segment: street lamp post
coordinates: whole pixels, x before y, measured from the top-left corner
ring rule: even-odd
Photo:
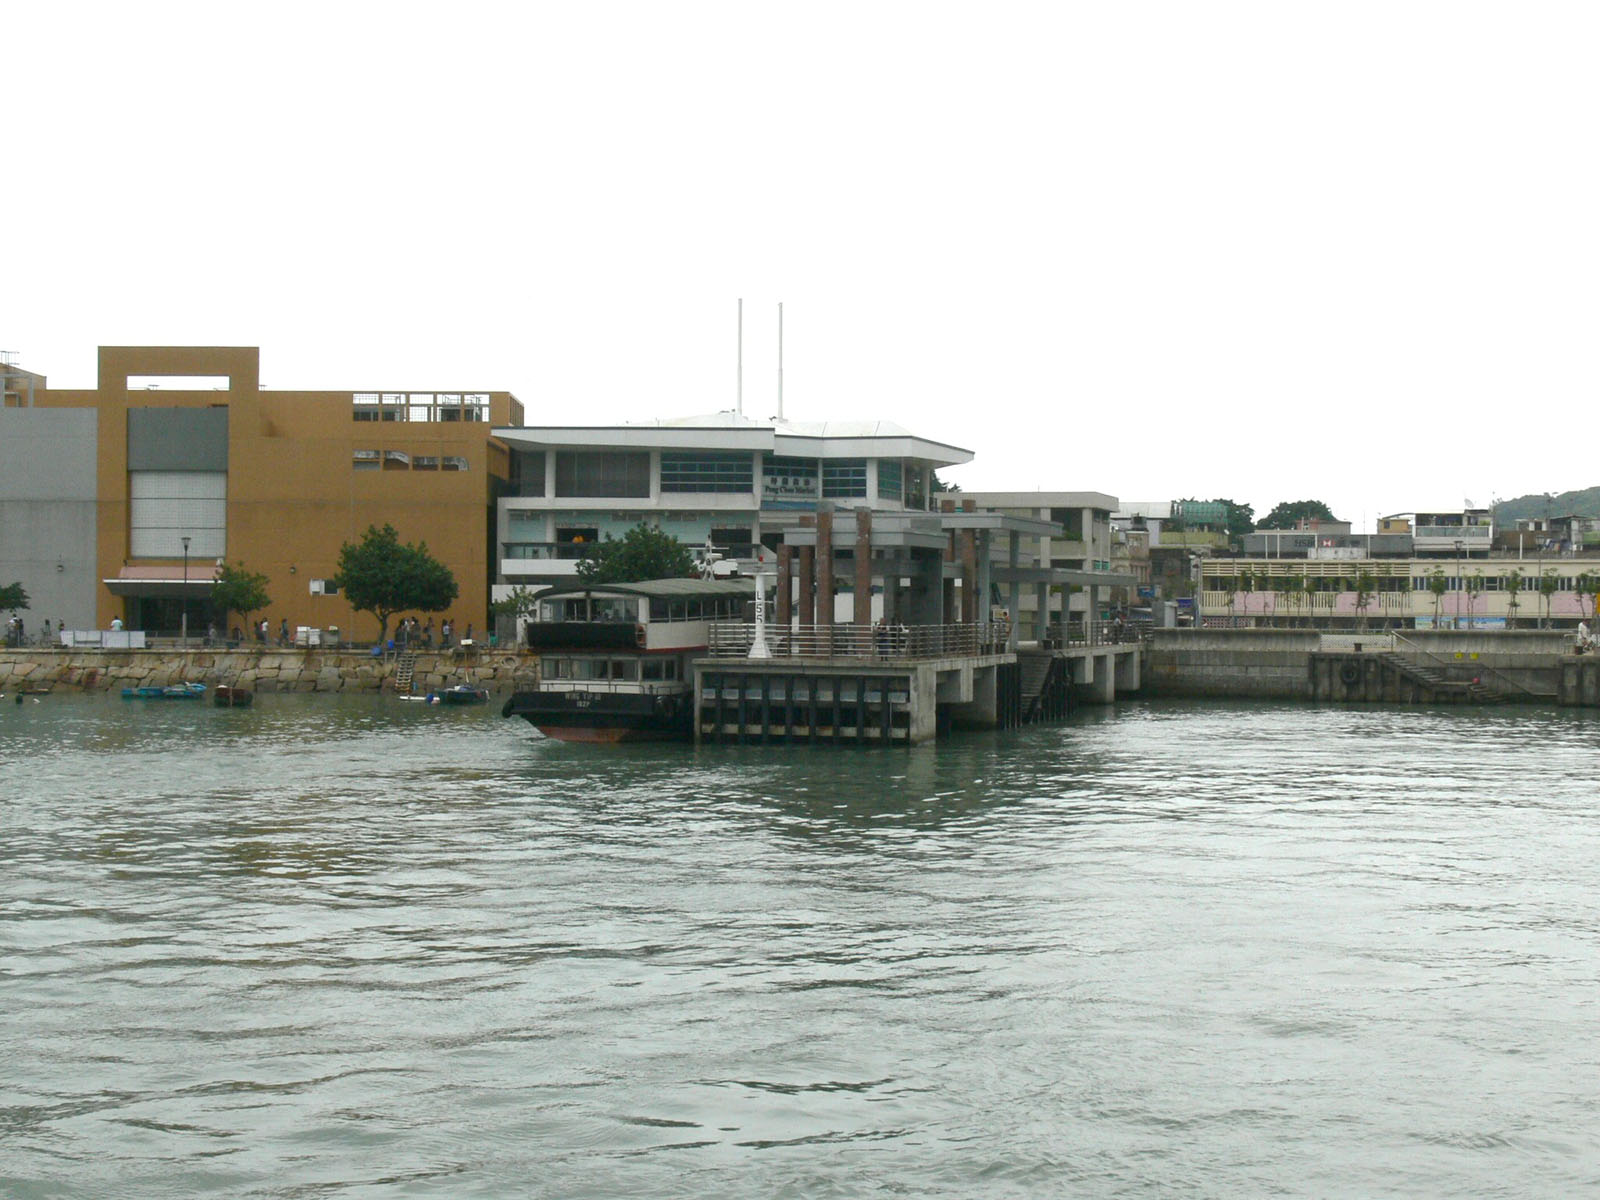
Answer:
[[[183,648],[187,650],[187,605],[188,555],[191,538],[184,535],[181,539],[183,550],[183,585],[181,595],[181,635]]]

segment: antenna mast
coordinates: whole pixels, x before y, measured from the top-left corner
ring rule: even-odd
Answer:
[[[737,370],[736,393],[736,414],[742,418],[742,297],[738,301],[737,332]]]
[[[783,302],[778,302],[778,365],[777,388],[777,417],[781,421],[783,417]]]

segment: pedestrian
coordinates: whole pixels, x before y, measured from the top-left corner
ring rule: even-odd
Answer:
[[[280,619],[279,638],[279,645],[286,647],[290,644],[290,632],[286,617]]]
[[[441,649],[450,649],[453,628],[451,619],[446,617],[441,627]]]
[[[212,621],[207,624],[203,645],[208,648],[212,646],[216,639],[217,631],[214,621]]]
[[[266,645],[268,633],[268,622],[266,618],[262,618],[256,626],[256,634],[258,643],[262,646]]]
[[[473,625],[469,622],[466,628],[463,640],[464,645],[474,641],[474,636]]]
[[[123,622],[120,616],[113,616],[110,627],[112,631],[121,631],[123,628]]]
[[[424,648],[430,651],[433,647],[434,627],[431,615],[424,626],[422,639]]]
[[[42,634],[42,644],[49,645],[51,641],[51,624],[49,619],[44,620]]]

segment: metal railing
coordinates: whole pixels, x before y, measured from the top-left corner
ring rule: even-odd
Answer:
[[[1006,653],[1010,626],[1003,622],[925,626],[865,627],[847,624],[832,625],[766,626],[763,634],[769,652],[773,657],[850,658],[870,660],[899,660],[979,656]],[[748,657],[754,641],[756,627],[753,623],[719,622],[711,625],[708,652],[711,657]]]
[[[1463,666],[1462,662],[1450,660],[1422,647],[1398,632],[1393,634],[1396,649],[1403,648],[1405,652],[1432,660],[1441,667],[1448,668],[1452,667],[1459,668]],[[1509,689],[1533,698],[1541,698],[1540,694],[1536,692],[1480,660],[1474,660],[1471,665],[1478,671],[1480,678],[1485,675],[1493,676],[1498,684],[1503,684]]]

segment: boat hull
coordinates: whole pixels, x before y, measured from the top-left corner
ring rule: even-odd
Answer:
[[[216,707],[249,707],[253,701],[253,693],[247,689],[226,685],[220,685],[213,691],[213,702]]]
[[[647,694],[626,692],[592,693],[538,690],[514,693],[502,709],[503,717],[522,717],[549,738],[569,742],[610,744],[640,741],[684,741],[692,739],[692,699],[686,688],[680,692]]]

